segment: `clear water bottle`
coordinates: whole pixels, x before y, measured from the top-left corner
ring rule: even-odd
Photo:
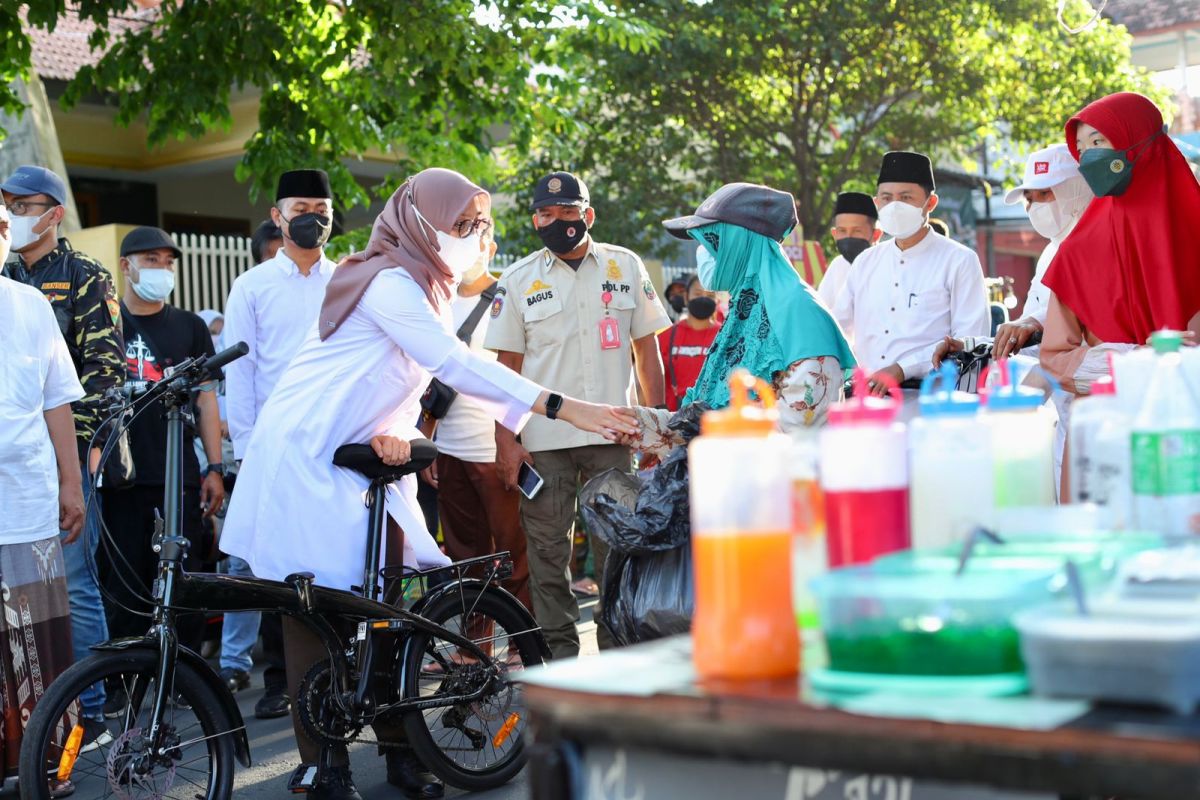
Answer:
[[[979,399],[977,395],[955,390],[959,374],[955,364],[948,362],[923,380],[919,402],[920,415],[909,426],[911,528],[913,548],[936,548],[962,542],[977,525],[990,523],[992,513],[994,489],[991,432],[979,419]]]
[[[1056,502],[1053,453],[1055,421],[1053,413],[1046,408],[1044,394],[1041,390],[1019,384],[1017,378],[1018,364],[1010,360],[1000,360],[985,380],[985,413],[981,417],[991,432],[995,508],[1030,506],[1053,506]],[[1045,374],[1053,389],[1057,390],[1057,383]],[[988,380],[999,375],[998,386]]]
[[[1102,378],[1092,384],[1090,394],[1073,401],[1070,419],[1070,473],[1071,503],[1089,503],[1108,507],[1114,528],[1126,528],[1132,525],[1131,433],[1132,419],[1117,394],[1115,382],[1110,378]]]
[[[1160,532],[1169,537],[1180,540],[1189,539],[1200,533],[1200,403],[1184,374],[1180,352],[1184,334],[1174,331],[1161,331],[1153,334],[1150,342],[1158,357],[1144,399],[1132,427],[1131,446],[1134,511],[1139,528]]]

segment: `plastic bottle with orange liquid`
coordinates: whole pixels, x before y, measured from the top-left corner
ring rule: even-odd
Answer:
[[[789,465],[790,439],[778,432],[774,393],[766,383],[739,369],[731,378],[731,404],[727,409],[705,413],[701,421],[701,434],[688,447],[695,599],[692,628],[694,665],[700,678],[736,680],[782,678],[799,673],[800,643],[792,600],[792,480]],[[751,390],[762,400],[762,407],[750,403]]]

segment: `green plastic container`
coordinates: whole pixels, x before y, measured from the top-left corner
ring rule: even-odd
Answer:
[[[1023,609],[1051,601],[1067,586],[1061,560],[1038,557],[1007,557],[1003,559],[973,559],[962,576],[956,575],[957,559],[942,555],[893,555],[869,565],[834,570],[814,581],[831,669],[837,672],[953,676],[1009,674],[1023,672],[1018,635],[1011,621],[1014,614]],[[1096,564],[1079,565],[1099,569]]]

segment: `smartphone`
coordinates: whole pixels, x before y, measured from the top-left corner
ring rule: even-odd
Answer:
[[[526,462],[522,462],[518,475],[518,487],[521,493],[528,499],[532,500],[542,488],[544,484],[543,478]]]

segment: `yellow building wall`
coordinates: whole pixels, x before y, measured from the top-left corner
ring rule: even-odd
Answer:
[[[117,290],[118,297],[122,295],[124,290],[123,279],[119,264],[119,252],[120,244],[124,236],[138,226],[110,224],[76,231],[68,237],[73,248],[98,260],[112,273]]]

